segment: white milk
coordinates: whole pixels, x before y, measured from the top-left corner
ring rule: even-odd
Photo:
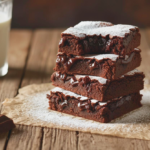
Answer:
[[[0,12],[0,69],[3,65],[4,66],[5,63],[7,59],[7,55],[9,40],[9,34],[10,28],[11,18],[8,17],[7,14]]]

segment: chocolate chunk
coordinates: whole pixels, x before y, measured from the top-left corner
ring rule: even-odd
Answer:
[[[136,48],[135,48],[130,55],[125,57],[126,58],[120,58],[119,55],[110,54],[96,55],[85,55],[84,57],[82,56],[75,56],[69,55],[69,56],[64,53],[58,53],[57,55],[56,66],[54,69],[55,71],[59,71],[62,73],[70,74],[71,75],[76,74],[89,75],[102,77],[108,79],[116,79],[120,77],[122,75],[134,69],[139,66],[141,62],[141,58],[140,54],[141,50]],[[65,77],[62,77],[62,80],[65,79]]]
[[[140,103],[142,95],[141,96],[139,92],[130,94],[116,98],[104,103],[105,102],[99,102],[98,100],[90,99],[91,98],[81,96],[69,91],[67,91],[57,87],[52,90],[51,89],[51,93],[48,97],[49,101],[50,101],[49,106],[50,109],[65,113],[76,116],[82,117],[88,119],[94,120],[100,122],[109,122],[114,119],[119,117],[131,111],[140,107],[141,107],[141,103]],[[63,102],[61,103],[57,103],[57,101],[51,101],[53,100],[51,99],[55,100],[56,95],[57,96],[63,99]],[[56,105],[55,106],[55,107],[52,106]]]
[[[145,76],[144,75],[142,72],[135,69],[136,70],[131,71],[119,78],[114,80],[110,80],[100,77],[84,75],[70,75],[64,74],[66,75],[61,74],[61,72],[54,72],[51,77],[52,82],[54,86],[57,86],[66,90],[71,91],[80,95],[95,99],[101,101],[107,101],[114,98],[121,96],[125,96],[125,95],[137,92],[142,89],[143,89],[144,85],[144,81],[143,80]],[[60,81],[62,80],[61,76],[66,76],[66,80],[63,80],[63,82]],[[67,80],[68,77],[71,80]],[[55,77],[55,81],[54,79]]]
[[[14,128],[15,126],[12,119],[11,119],[4,115],[0,115],[0,133],[8,131]]]

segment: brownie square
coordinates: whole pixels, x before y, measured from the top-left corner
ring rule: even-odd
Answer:
[[[135,93],[143,89],[144,85],[144,80],[143,82],[144,76],[145,75],[141,72],[137,70],[133,70],[124,75],[119,78],[114,80],[109,80],[101,77],[82,75],[71,75],[63,74],[60,72],[54,72],[51,77],[51,82],[52,80],[53,85],[64,89],[89,98],[96,99],[103,102],[108,101],[111,99],[118,97],[127,95],[133,93]]]
[[[121,24],[113,25],[112,23],[100,21],[83,21],[73,27],[71,27],[64,31],[61,35],[61,39],[59,45],[59,52],[63,52],[67,54],[77,55],[94,54],[116,54],[120,56],[125,57],[125,55],[129,55],[132,50],[140,45],[140,42],[141,36],[139,32],[139,28],[135,26],[129,25],[125,25]]]
[[[59,52],[57,55],[56,63],[56,67],[53,69],[56,71],[60,71],[61,73],[65,73],[70,75],[77,74],[82,75],[86,75],[97,76],[112,80],[115,79],[119,78],[122,75],[134,69],[139,66],[140,66],[141,60],[141,56],[140,54],[141,50],[136,48],[130,53],[129,57],[127,54],[125,58],[120,58],[119,55],[113,54],[107,54],[91,55],[77,56],[71,55],[67,55],[64,53]]]
[[[110,121],[123,115],[131,111],[140,107],[141,107],[141,103],[140,103],[142,94],[141,96],[139,93],[140,92],[130,94],[122,97],[117,98],[107,102],[107,103],[97,101],[99,100],[92,99],[78,95],[69,91],[64,90],[57,87],[52,90],[50,95],[46,95],[49,100],[49,109],[65,113],[76,116],[81,117],[92,120],[104,123],[110,122]]]

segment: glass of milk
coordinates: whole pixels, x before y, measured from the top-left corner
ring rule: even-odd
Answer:
[[[10,27],[12,15],[12,0],[0,0],[0,76],[3,76],[7,74],[8,70],[7,54],[8,52],[9,39]]]

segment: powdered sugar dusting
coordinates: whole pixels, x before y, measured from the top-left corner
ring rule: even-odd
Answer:
[[[143,73],[137,69],[135,69],[125,74],[126,75],[133,75],[137,73]]]
[[[74,28],[81,28],[86,29],[97,28],[109,26],[112,26],[113,24],[109,22],[101,21],[81,21],[81,22],[74,26]]]
[[[119,55],[113,54],[87,54],[83,56],[75,56],[75,57],[83,59],[84,57],[84,59],[88,59],[88,58],[100,60],[107,59],[111,59],[112,61],[116,61],[119,57]],[[127,54],[123,60],[122,58],[123,62],[123,63],[127,63],[131,61],[135,53],[136,52],[132,52],[131,55],[128,56]],[[58,55],[64,55],[64,53],[62,52],[58,52],[57,56]],[[137,51],[141,51],[140,50],[136,48],[135,50]]]
[[[37,92],[38,87],[38,84],[35,89],[31,85],[27,88],[22,90],[21,92],[26,92],[28,93],[23,93],[12,99],[7,99],[4,101],[2,113],[13,119],[15,123],[19,124],[30,125],[40,126],[45,127],[49,127],[79,131],[95,133],[100,134],[111,135],[115,136],[132,138],[145,139],[150,140],[150,112],[149,114],[150,108],[150,91],[146,90],[142,90],[141,93],[144,95],[142,101],[143,106],[139,109],[127,114],[121,118],[117,119],[110,123],[101,123],[81,118],[82,117],[76,117],[69,115],[68,115],[54,111],[48,109],[48,99],[46,98],[46,94],[49,94],[49,90],[41,92]],[[36,92],[31,94],[31,89],[33,90],[32,92],[35,90]],[[42,89],[43,88],[47,89],[43,85]],[[40,91],[43,91],[40,89],[39,87]]]
[[[87,54],[83,56],[75,56],[75,57],[79,58],[83,59],[81,58],[87,59],[85,58],[90,58],[100,60],[107,59],[111,59],[112,61],[116,61],[117,59],[118,57],[119,59],[119,55],[113,54]],[[58,52],[57,56],[58,55],[64,55],[64,53],[62,52]]]
[[[79,98],[81,100],[87,100],[90,98],[76,94],[70,91],[68,91],[58,87],[55,88],[50,91],[55,92],[60,92],[67,96],[71,96],[77,98]],[[104,105],[107,103],[103,102],[100,102],[100,105]],[[96,101],[98,100],[92,99],[90,100],[95,101]]]
[[[116,61],[119,57],[119,55],[113,54],[87,54],[83,56],[75,56],[79,58],[81,57],[88,58],[90,58],[100,60],[107,59],[111,59],[112,61]],[[133,52],[129,55],[130,56],[126,55],[123,61],[123,63],[127,63],[131,61],[132,60],[134,55],[135,55],[135,52]],[[141,50],[137,48],[133,49],[136,51],[140,51]],[[61,52],[58,53],[63,54]]]
[[[64,95],[68,96],[66,95],[71,96],[72,96],[76,98],[80,98],[80,100],[85,100],[89,99],[89,98],[76,94],[70,91],[68,91],[58,87],[55,88],[50,91],[55,93],[56,92],[62,92]]]
[[[95,128],[103,130],[106,128],[107,130],[107,128],[115,126],[115,124],[105,124],[106,127],[105,127],[101,124],[97,122],[91,122],[89,123],[84,120],[80,120],[79,118],[73,118],[69,115],[67,115],[67,116],[62,113],[58,113],[54,111],[48,109],[48,100],[45,95],[49,93],[49,91],[45,92],[39,93],[38,94],[31,96],[30,97],[30,106],[35,106],[31,109],[29,106],[25,105],[21,108],[24,109],[24,107],[25,106],[26,108],[28,107],[28,112],[27,110],[24,112],[30,116],[32,116],[40,120],[46,121],[47,122],[51,122],[54,124],[58,124],[61,126],[71,126],[77,128]],[[150,122],[150,113],[146,113],[150,111],[150,92],[148,91],[141,91],[142,94],[144,94],[142,102],[144,105],[144,106],[137,110],[130,113],[126,115],[122,118],[115,121],[117,123],[135,123]],[[28,101],[27,103],[29,103]]]
[[[66,30],[62,33],[62,35],[64,34],[73,35],[80,38],[83,38],[87,36],[91,36],[95,35],[99,36],[102,35],[100,36],[105,36],[109,35],[110,37],[111,38],[115,36],[121,37],[125,37],[126,32],[127,33],[131,33],[129,32],[133,29],[135,29],[138,27],[130,25],[125,25],[121,24],[109,26],[112,24],[110,23],[108,23],[109,24],[104,26],[100,24],[108,24],[106,23],[108,22],[95,21],[97,22],[91,21],[83,21],[81,22],[73,27],[71,27]]]
[[[85,78],[87,76],[92,80],[96,80],[100,83],[102,84],[106,84],[107,83],[107,79],[101,77],[95,76],[81,75],[74,75],[78,81],[80,78]]]
[[[92,80],[96,80],[100,83],[102,84],[106,84],[107,83],[107,79],[100,77],[96,76],[82,75],[74,75],[78,81],[80,78],[85,78],[87,76]],[[124,78],[126,76],[135,76],[133,75],[138,74],[142,73],[142,72],[136,69],[133,70],[129,72],[124,75],[121,76],[121,78]]]
[[[97,103],[99,101],[97,100],[92,99],[91,102],[92,103]],[[100,104],[101,104],[101,103],[100,102]]]
[[[118,57],[119,59],[119,55],[113,54],[93,54],[95,55],[91,54],[89,54],[82,56],[82,57],[87,58],[93,58],[94,60],[94,58],[98,60],[109,59],[113,60],[111,61],[116,61],[117,59]],[[77,57],[81,57],[81,56],[75,56]]]
[[[121,76],[122,79],[124,76],[132,76],[136,74],[141,74],[142,72],[137,69],[135,69],[129,72],[124,75]]]

